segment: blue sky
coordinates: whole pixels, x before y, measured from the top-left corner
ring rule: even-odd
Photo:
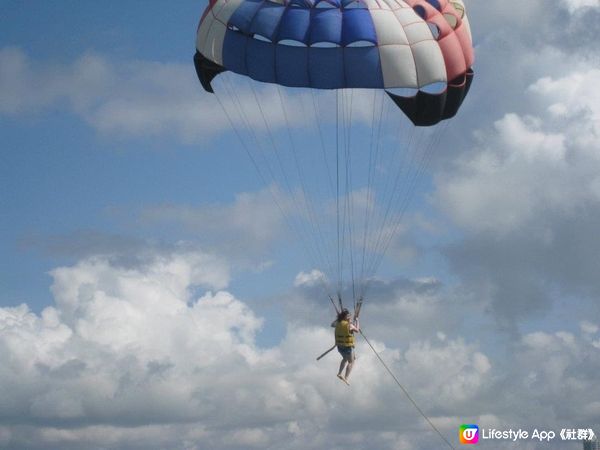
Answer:
[[[0,387],[0,430],[0,448],[168,448],[205,449],[272,448],[281,449],[366,448],[423,450],[435,447],[439,439],[418,417],[362,340],[350,391],[334,377],[339,358],[333,353],[316,364],[313,358],[330,346],[332,310],[317,283],[319,267],[301,251],[304,243],[289,233],[271,194],[275,190],[286,212],[294,219],[299,197],[260,180],[214,97],[203,92],[193,69],[195,31],[206,2],[6,2],[0,17]],[[511,2],[466,2],[476,50],[475,81],[465,104],[432,157],[400,229],[372,283],[362,320],[365,331],[408,389],[446,437],[453,440],[460,423],[477,423],[488,428],[593,427],[600,423],[600,323],[598,267],[600,212],[600,75],[594,30],[600,15],[598,0],[529,0],[516,10]],[[292,131],[299,143],[316,130],[309,117],[298,114],[303,97],[285,91],[297,121]],[[256,85],[280,139],[286,138],[273,91]],[[539,443],[528,441],[501,445],[525,450],[579,448],[581,443]],[[370,97],[358,93],[355,102],[369,105]],[[357,134],[369,121],[358,118]],[[323,179],[317,167],[310,175]],[[239,95],[253,95],[245,86]]]
[[[63,107],[63,99],[46,109],[17,117],[3,117],[2,132],[4,140],[2,184],[4,213],[2,240],[3,257],[2,298],[4,304],[12,305],[27,300],[38,308],[47,303],[49,279],[45,273],[58,261],[67,261],[69,254],[60,255],[59,248],[43,250],[42,242],[79,231],[99,232],[131,235],[131,218],[122,212],[141,205],[171,202],[197,204],[230,200],[236,191],[256,188],[256,181],[253,172],[237,169],[233,177],[229,163],[231,158],[218,151],[205,151],[208,144],[198,141],[187,145],[167,139],[158,143],[153,136],[113,136],[99,133]],[[161,2],[148,2],[120,12],[97,4],[65,3],[59,8],[43,3],[38,3],[34,14],[30,5],[10,1],[3,18],[3,47],[17,47],[27,55],[34,67],[52,70],[53,65],[70,64],[87,52],[108,55],[120,65],[139,60],[166,61],[189,66],[193,54],[193,40],[199,14],[205,5],[192,2],[174,9],[168,8]],[[228,175],[233,188],[223,189],[221,180]],[[165,240],[177,240],[166,232]],[[31,95],[35,97],[35,86],[31,86]],[[194,96],[201,100],[198,91]]]

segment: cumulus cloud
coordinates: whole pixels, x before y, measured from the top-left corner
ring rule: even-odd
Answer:
[[[512,328],[514,321],[551,308],[560,294],[588,298],[600,292],[597,278],[593,273],[598,249],[596,235],[600,214],[597,186],[600,161],[598,154],[598,105],[597,90],[588,88],[600,82],[598,69],[581,67],[561,77],[545,77],[533,80],[527,90],[535,109],[523,114],[508,113],[494,123],[493,129],[477,131],[474,147],[455,161],[453,170],[438,175],[435,202],[459,227],[467,232],[465,238],[448,246],[447,251],[452,266],[480,297],[491,301],[494,309]]]
[[[534,396],[541,404],[554,409],[553,413],[557,421],[574,420],[580,423],[586,423],[590,424],[597,420],[599,416],[598,411],[593,411],[593,401],[590,402],[590,396],[594,396],[599,390],[590,383],[598,366],[600,356],[597,349],[593,348],[585,338],[568,332],[559,331],[554,333],[536,332],[524,335],[517,349],[516,361],[518,365],[516,370],[521,374],[519,385],[521,390],[529,388]],[[564,408],[556,408],[556,404],[562,404]]]
[[[10,426],[2,426],[3,447],[12,448],[40,448],[55,445],[65,448],[76,448],[82,445],[159,448],[164,446],[194,448],[259,448],[281,442],[283,448],[307,448],[287,441],[292,436],[301,437],[309,448],[320,448],[329,437],[323,431],[309,438],[322,424],[335,419],[328,405],[333,401],[340,402],[342,407],[348,403],[342,387],[325,367],[307,363],[330,334],[326,329],[310,327],[290,328],[285,339],[276,348],[260,349],[254,340],[263,323],[245,304],[224,291],[207,291],[198,297],[193,296],[191,287],[198,284],[217,288],[224,287],[226,276],[213,266],[211,258],[201,254],[182,254],[156,260],[149,264],[135,268],[122,267],[102,258],[84,260],[73,266],[56,268],[52,273],[55,304],[35,315],[26,305],[0,309],[0,350],[4,363],[0,372],[3,386],[11,386],[11,390],[3,390],[0,414]],[[376,407],[375,398],[380,396],[376,384],[365,390],[363,402],[371,410]],[[357,423],[365,417],[365,413],[357,412],[352,420]],[[369,377],[376,380],[380,378],[374,371]]]
[[[19,388],[3,394],[2,415],[28,426],[38,420],[51,428],[58,424],[65,426],[112,425],[117,426],[186,421],[209,414],[209,402],[204,404],[201,397],[215,395],[202,387],[208,385],[213,372],[220,364],[235,366],[237,360],[255,364],[261,357],[253,348],[253,340],[262,323],[247,307],[227,293],[206,291],[199,299],[192,297],[191,287],[197,285],[220,288],[227,284],[227,271],[214,264],[215,260],[201,254],[183,254],[166,258],[157,258],[152,264],[134,269],[117,266],[102,258],[82,261],[75,266],[57,268],[52,273],[54,280],[52,289],[57,305],[46,308],[39,316],[31,312],[26,305],[1,310],[2,335],[3,385],[14,385]],[[190,382],[182,383],[188,376]]]
[[[498,233],[509,233],[534,221],[542,211],[552,208],[567,210],[577,207],[576,200],[586,193],[581,191],[581,180],[571,171],[571,167],[566,158],[566,136],[552,131],[544,132],[540,120],[509,114],[495,123],[495,133],[480,143],[484,150],[479,148],[466,158],[462,170],[452,173],[452,180],[442,180],[439,192],[439,203],[458,224],[474,231],[488,231]]]
[[[91,258],[52,271],[55,304],[36,314],[25,305],[0,309],[0,358],[5,362],[0,369],[0,418],[0,442],[4,448],[147,448],[232,449],[273,447],[292,450],[375,446],[382,449],[424,450],[436,445],[439,440],[401,393],[366,344],[359,339],[357,350],[359,357],[352,379],[351,391],[336,379],[337,357],[330,356],[316,364],[314,359],[331,341],[331,330],[315,318],[314,309],[288,323],[284,338],[270,347],[259,347],[255,337],[268,324],[247,305],[225,290],[227,275],[211,256],[198,252],[166,255],[135,267],[123,266],[104,257]],[[583,395],[593,388],[600,358],[589,323],[584,334],[535,332],[526,335],[514,346],[514,361],[497,360],[497,353],[459,336],[458,327],[441,332],[436,326],[419,335],[424,322],[400,325],[413,328],[402,345],[374,323],[390,313],[369,304],[371,343],[440,430],[452,441],[457,425],[470,418],[484,424],[531,424],[531,417],[555,425],[566,415],[560,412],[567,407],[584,425],[595,418],[596,408]],[[430,310],[430,318],[446,313],[443,306],[428,299],[441,288],[433,279],[393,285],[402,295],[386,300],[403,308],[412,302],[411,317],[418,317],[420,308]],[[520,412],[526,403],[529,416]],[[506,394],[497,400],[499,388]],[[202,293],[193,287],[204,286]]]
[[[265,118],[273,128],[283,125],[286,121],[282,109],[282,99],[276,90],[260,87],[251,89],[244,83],[229,90],[224,88],[219,91],[223,98],[222,103],[231,116],[224,114],[215,96],[203,92],[191,65],[145,61],[115,61],[94,52],[88,52],[70,63],[59,64],[35,59],[18,47],[0,47],[0,114],[12,117],[63,109],[71,112],[102,133],[135,137],[170,136],[186,142],[197,142],[224,131],[231,131],[233,125],[236,129],[259,128],[265,131]],[[283,104],[287,104],[287,120],[292,124],[305,123],[295,109],[288,106],[294,103],[283,94]],[[257,105],[256,96],[260,98],[265,117],[237,108],[236,104]],[[236,79],[224,82],[226,86],[237,83]]]
[[[570,12],[573,13],[578,11],[582,9],[595,8],[600,8],[600,1],[596,0],[563,0],[563,4],[567,7]]]
[[[290,200],[273,185],[256,192],[238,193],[232,203],[211,204],[198,206],[169,204],[146,207],[139,212],[142,223],[149,226],[164,224],[174,225],[189,233],[205,247],[218,248],[219,253],[246,259],[254,255],[262,255],[273,243],[282,238],[287,230],[281,209],[290,210]]]
[[[600,16],[600,8],[585,6],[586,1],[550,0],[532,0],[520,3],[518,9],[509,3],[493,3],[471,2],[467,4],[474,40],[476,57],[474,81],[471,90],[454,122],[458,121],[462,124],[457,138],[463,141],[456,150],[460,152],[463,146],[470,146],[470,134],[463,136],[462,130],[473,130],[482,128],[510,113],[525,115],[537,110],[538,106],[526,90],[536,81],[545,77],[559,79],[571,73],[595,68],[598,55],[594,27]],[[453,157],[454,152],[450,155],[439,155]]]
[[[6,115],[15,115],[38,111],[51,106],[62,100],[68,100],[74,109],[90,107],[94,100],[94,96],[89,97],[91,92],[104,93],[115,82],[112,71],[106,61],[91,54],[85,55],[68,67],[62,67],[58,65],[49,65],[42,71],[38,70],[37,64],[23,51],[15,47],[5,47],[0,49],[0,99],[0,112]]]
[[[325,276],[320,270],[314,269],[309,272],[302,272],[296,275],[294,282],[294,286],[298,287],[303,286],[313,287],[318,284],[327,280]]]
[[[597,333],[599,329],[600,329],[598,325],[595,324],[588,321],[582,321],[580,324],[580,328],[584,333],[592,335]]]
[[[199,136],[224,127],[227,118],[214,112],[218,105],[210,96],[202,96],[189,68],[179,64],[166,64],[138,61],[116,63],[98,54],[90,52],[67,64],[59,64],[34,60],[21,49],[14,47],[0,48],[0,59],[2,70],[0,74],[0,113],[11,116],[37,113],[50,109],[66,109],[79,116],[89,124],[102,132],[138,136],[172,134],[186,140],[196,140]]]

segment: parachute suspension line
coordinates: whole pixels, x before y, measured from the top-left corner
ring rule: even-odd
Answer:
[[[403,173],[409,170],[412,165],[407,165],[406,160],[409,154],[414,154],[418,151],[418,147],[415,149],[411,144],[412,136],[409,132],[409,140],[408,145],[400,145],[399,149],[395,151],[394,146],[389,146],[391,155],[391,160],[385,173],[385,177],[382,192],[381,213],[376,216],[380,218],[380,224],[376,228],[378,231],[372,242],[372,249],[366,271],[368,276],[372,276],[375,272],[372,267],[381,248],[381,243],[389,228],[388,225],[389,216],[393,208],[396,204],[396,197],[402,198],[407,195],[406,189],[398,189],[399,182],[407,177]],[[402,135],[402,127],[400,125],[399,132],[396,138],[399,142]],[[401,125],[408,121],[401,119],[400,124]],[[386,106],[390,108],[390,102]],[[393,127],[393,123],[387,123]],[[393,170],[394,166],[398,169]]]
[[[411,145],[412,133],[409,137],[408,144],[400,145],[398,151],[391,147],[390,152],[392,153],[389,168],[386,172],[385,182],[382,191],[382,212],[381,223],[377,228],[378,232],[373,247],[367,273],[370,276],[376,272],[372,268],[372,261],[377,257],[382,239],[386,232],[388,224],[388,218],[396,203],[395,196],[405,196],[406,194],[402,189],[398,189],[399,182],[406,178],[405,172],[409,170],[411,166],[406,164],[406,155],[413,154],[418,150],[418,146],[416,149]],[[398,169],[393,170],[394,166]]]
[[[280,204],[275,193],[272,188],[272,183],[268,183],[263,172],[260,167],[254,154],[250,151],[246,141],[242,136],[224,105],[220,99],[218,94],[214,93],[217,99],[236,133],[243,147],[246,151],[262,181],[265,185],[269,186],[272,194],[278,205]],[[240,102],[239,98],[230,84],[224,83],[224,87],[238,110],[239,115],[247,129],[248,133],[252,135],[258,146],[262,147],[255,133],[250,125],[249,120]],[[276,180],[273,170],[267,160],[264,161],[272,180]],[[284,209],[280,207],[282,213],[287,220],[290,217],[285,213]],[[226,73],[222,78],[224,81],[229,82],[229,78]],[[288,222],[291,227],[291,222]],[[297,231],[292,228],[292,231]]]
[[[329,189],[327,194],[322,196],[323,199],[334,198],[336,195],[336,188],[334,188],[333,173],[331,167],[332,166],[330,147],[326,145],[322,123],[323,119],[320,114],[320,110],[318,107],[318,97],[313,89],[309,89],[313,113],[304,115],[312,116],[315,123],[318,134],[322,158],[324,165],[325,173],[322,180],[315,180],[314,186],[320,186],[322,181],[327,184]],[[331,224],[328,220],[329,213],[326,208],[327,202],[321,207],[325,209],[319,215],[322,220],[322,227],[327,232],[324,252],[328,261],[328,278],[332,281],[340,278],[335,276],[336,272],[335,266],[336,242],[332,237],[331,232]],[[340,288],[338,284],[338,298],[340,298]],[[315,167],[320,166],[315,160]]]
[[[354,310],[356,310],[356,299],[355,272],[354,249],[353,228],[354,218],[354,197],[352,175],[352,151],[351,147],[352,141],[352,123],[353,95],[354,91],[352,89],[343,92],[346,94],[346,115],[345,119],[346,161],[346,198],[348,214],[349,219],[347,223],[348,233],[348,245],[350,260],[350,272]],[[350,98],[348,102],[348,95]]]
[[[313,177],[307,185],[314,188],[315,198],[318,200],[315,202],[316,216],[320,229],[323,230],[322,237],[323,252],[326,258],[327,266],[323,268],[330,279],[334,272],[334,263],[332,260],[333,241],[328,237],[330,232],[327,212],[322,203],[322,199],[326,199],[333,195],[333,188],[332,175],[329,169],[330,164],[327,157],[326,148],[315,100],[314,90],[308,89],[309,95],[303,95],[301,105],[302,105],[303,117],[307,118],[311,117],[314,123],[313,130],[317,128],[321,150],[321,156],[324,163],[321,163],[318,152],[305,152],[306,156],[314,155],[310,162],[310,167],[315,169],[307,171]],[[312,105],[312,111],[307,110],[307,102],[309,109]],[[325,174],[323,174],[323,168],[325,168]],[[328,295],[333,291],[329,290]]]
[[[301,188],[303,195],[303,205],[307,213],[307,216],[313,230],[321,243],[320,246],[318,242],[315,246],[321,262],[326,261],[323,255],[322,250],[324,240],[323,235],[308,196],[305,182],[306,178],[299,161],[297,149],[292,135],[291,128],[287,112],[281,91],[280,86],[276,86],[280,103],[282,109],[283,115],[287,130],[288,137],[290,142],[292,154]]]
[[[388,221],[393,208],[396,203],[394,200],[398,197],[404,199],[409,195],[409,191],[404,185],[403,189],[399,189],[399,183],[409,176],[406,172],[414,166],[414,160],[418,152],[419,146],[413,146],[413,139],[414,133],[410,133],[408,141],[403,151],[395,153],[403,153],[402,164],[398,163],[398,170],[395,172],[390,170],[386,179],[384,191],[384,196],[389,197],[383,204],[385,208],[381,224],[378,228],[379,232],[377,234],[370,260],[367,266],[367,275],[371,276],[377,271],[377,259],[380,254],[387,234]],[[409,162],[404,160],[410,155]],[[390,185],[393,177],[393,183],[391,188]],[[401,211],[398,215],[402,215]]]
[[[358,319],[359,317],[363,302],[364,299],[361,295],[356,303],[354,311],[354,319]]]
[[[361,290],[360,297],[364,297],[364,287],[366,283],[366,278],[370,275],[368,271],[368,263],[373,257],[373,251],[376,249],[372,242],[373,238],[369,237],[372,230],[377,236],[381,233],[383,224],[377,224],[375,207],[377,203],[376,200],[376,183],[375,172],[382,160],[385,146],[382,145],[383,128],[384,124],[385,110],[385,97],[381,92],[377,92],[378,95],[373,96],[371,135],[369,154],[368,191],[368,199],[367,206],[365,210],[365,222],[363,238],[363,255],[361,267]],[[394,166],[389,162],[383,165],[383,169],[387,172]],[[385,199],[386,189],[381,194]],[[376,225],[372,228],[372,222]]]
[[[330,300],[336,312],[336,314],[339,314],[341,312],[341,308],[338,308],[336,304],[331,295],[328,295],[328,297]]]
[[[419,406],[416,402],[408,392],[406,388],[402,385],[398,379],[371,343],[362,330],[359,330],[360,333],[366,342],[385,369],[393,379],[400,388],[405,396],[419,413],[425,420],[433,430],[434,430],[450,449],[455,450],[455,448],[439,430]]]
[[[325,170],[325,176],[323,178],[322,169],[317,152],[306,151],[301,154],[306,158],[312,156],[305,167],[310,167],[311,169],[304,173],[313,177],[305,185],[310,189],[312,186],[313,192],[308,194],[313,194],[316,201],[310,203],[312,206],[317,227],[320,233],[320,243],[322,253],[325,257],[325,261],[326,265],[321,266],[325,271],[326,274],[332,275],[334,272],[334,264],[332,260],[331,241],[328,237],[328,231],[327,214],[324,214],[320,201],[333,192],[333,190],[330,170]],[[313,121],[317,126],[321,148],[321,154],[325,163],[325,169],[329,166],[326,155],[325,146],[321,128],[318,118],[318,114],[314,100],[314,93],[312,89],[308,89],[311,95],[302,95],[300,102],[304,118],[312,117]],[[307,110],[307,103],[311,103],[314,111],[314,114]],[[327,293],[328,295],[332,292],[331,289]],[[326,180],[330,182],[327,186]]]
[[[259,110],[262,120],[268,133],[269,139],[271,143],[277,164],[281,172],[281,177],[286,188],[290,196],[296,204],[302,203],[305,207],[309,203],[309,199],[305,197],[303,201],[299,201],[289,183],[290,177],[285,168],[281,159],[281,155],[283,151],[281,147],[277,145],[273,132],[266,117],[261,103],[258,98],[254,85],[251,81],[248,81]],[[302,236],[305,245],[309,254],[309,247],[314,253],[310,259],[318,265],[327,266],[331,264],[328,257],[327,252],[323,253],[321,247],[310,238],[311,233],[301,220],[299,225],[303,227],[304,236]],[[330,288],[325,280],[321,280],[326,293],[330,293]],[[288,132],[291,133],[291,131],[288,124]],[[268,158],[265,157],[266,161],[268,165]],[[286,118],[287,125],[287,116],[283,111]],[[323,240],[321,233],[319,237]]]
[[[364,213],[363,232],[361,266],[361,274],[360,272],[361,286],[364,281],[364,266],[366,254],[366,247],[368,231],[368,224],[372,193],[371,194],[371,189],[373,174],[373,149],[372,147],[374,128],[375,104],[376,90],[373,90],[372,103],[373,104],[370,131],[371,129],[371,135],[369,149],[369,154],[367,176],[367,203],[365,207]]]
[[[219,96],[217,92],[215,92],[215,97],[217,100],[228,120],[231,126],[234,131],[256,170],[263,183],[266,185],[270,185],[266,181],[264,175],[260,169],[258,165],[256,160],[250,151],[248,147],[247,142],[243,138],[240,131],[233,120],[231,116],[225,107]],[[282,211],[283,214],[283,208]]]
[[[325,169],[325,176],[328,182],[328,186],[329,190],[328,195],[323,196],[323,198],[331,197],[332,199],[335,195],[335,190],[332,175],[331,164],[329,159],[322,126],[318,105],[318,100],[313,89],[309,89],[313,111],[313,114],[305,114],[313,117],[318,133],[322,157]],[[330,259],[335,253],[335,243],[332,239],[328,238],[325,244],[327,248],[325,252],[328,258],[328,273],[331,277],[333,279],[336,272],[334,268],[335,263]],[[330,232],[329,228],[325,222],[327,211],[323,211],[325,213],[320,215],[323,217],[323,228]],[[315,186],[319,184],[317,179]]]
[[[262,107],[255,90],[252,82],[248,81],[250,87],[257,105],[263,122],[268,134],[270,143],[273,148],[273,153],[275,157],[282,175],[283,185],[292,199],[297,203],[297,200],[294,192],[289,183],[289,178],[286,174],[286,172],[281,160],[280,150],[276,142],[268,120],[267,120]],[[277,182],[277,178],[274,173],[266,152],[262,146],[262,147],[265,165],[268,168],[274,182]]]
[[[352,173],[351,137],[353,90],[336,90],[337,119],[336,174],[338,189],[337,198],[339,225],[339,272],[340,290],[342,290],[346,279],[351,282],[353,301],[353,306],[356,306],[355,277],[353,240],[352,236],[353,208]],[[345,266],[347,257],[350,261],[349,267]]]
[[[340,193],[340,177],[339,170],[340,172],[339,149],[339,91],[336,89],[336,105],[336,135],[335,139],[336,151],[336,216],[337,238],[337,270],[338,274],[337,278],[338,284],[338,297],[341,306],[342,276],[341,262],[342,258],[340,250],[340,207],[339,203]]]
[[[226,74],[222,79],[224,80],[224,87],[234,106],[236,106],[239,117],[246,128],[247,134],[251,135],[253,139],[256,143],[257,147],[264,151],[264,147],[258,138],[255,131],[251,125],[247,114],[239,98],[235,89],[231,86],[229,78]],[[217,94],[215,94],[219,103],[222,107],[243,146],[246,150],[262,180],[266,184],[272,187],[272,183],[266,183],[265,175],[260,169],[256,156],[250,150],[245,139],[242,136],[224,105]],[[268,164],[268,160],[265,159],[265,166],[267,169],[272,180],[276,180],[272,167]],[[274,196],[275,195],[272,189],[270,189]]]
[[[313,117],[317,126],[320,142],[321,150],[324,162],[329,183],[330,193],[333,197],[334,193],[334,186],[329,161],[327,154],[326,147],[317,106],[317,100],[313,89],[309,89],[311,95],[313,110]]]
[[[448,125],[447,120],[433,131],[433,138],[431,138],[420,156],[420,160],[417,164],[417,170],[413,173],[407,189],[408,195],[404,196],[402,204],[398,216],[392,225],[389,233],[384,242],[384,244],[377,256],[377,260],[373,268],[375,272],[381,263],[386,252],[390,245],[393,238],[401,224],[402,218],[411,203],[412,195],[419,181],[429,166],[434,153],[434,149],[438,147]],[[421,134],[419,141],[420,141],[425,137]],[[422,142],[418,142],[418,149]]]
[[[345,168],[347,163],[345,135],[345,120],[344,97],[344,90],[338,90],[340,114],[340,169],[340,198],[342,211],[341,220],[341,242],[340,246],[341,250],[341,260],[340,265],[342,284],[342,289],[344,285],[343,281],[345,278],[346,244],[346,228],[349,221],[347,218],[347,185],[346,172]]]
[[[409,206],[412,198],[412,194],[416,189],[418,183],[429,166],[435,149],[439,144],[440,137],[443,135],[443,130],[447,127],[447,123],[446,122],[433,131],[433,137],[428,142],[420,156],[420,160],[417,164],[417,171],[414,173],[409,185],[409,194],[403,200],[400,210],[400,216],[393,225],[390,233],[388,236],[382,252],[384,254],[391,243],[394,234],[397,230],[399,228],[402,217]],[[421,134],[420,141],[424,138]],[[421,148],[421,142],[417,145]]]
[[[311,255],[310,240],[307,238],[309,234],[303,232],[295,226],[296,224],[287,213],[285,208],[282,205],[272,183],[267,182],[267,179],[257,160],[256,155],[251,151],[247,141],[244,137],[243,133],[237,125],[232,116],[219,96],[218,91],[215,91],[215,97],[219,104],[252,164],[264,185],[268,187],[269,191],[287,226],[294,234],[299,236],[304,242],[303,248],[311,260],[315,258],[315,254]],[[246,134],[251,135],[257,146],[265,153],[264,148],[250,124],[250,121],[240,99],[236,91],[232,86],[228,74],[223,74],[222,78],[225,92],[237,110],[238,116],[242,123],[246,128]],[[271,180],[276,181],[277,179],[274,174],[271,166],[266,158],[263,158]],[[328,293],[329,289],[324,280],[319,279],[325,291]],[[293,198],[293,192],[288,184],[288,190]]]
[[[272,183],[268,183],[263,172],[261,171],[256,159],[250,150],[246,141],[242,136],[242,134],[219,96],[219,94],[215,91],[215,97],[234,131],[251,162],[264,185],[269,186],[269,190],[277,207],[284,218],[287,224],[293,232],[298,231],[295,230],[292,222],[281,205],[277,195],[274,192]],[[242,110],[239,109],[240,115]],[[227,91],[227,86],[225,86],[225,87]],[[247,127],[248,123],[246,123]]]
[[[372,113],[370,130],[371,130],[369,146],[369,156],[367,178],[367,203],[365,209],[365,215],[363,229],[363,235],[360,280],[361,278],[361,291],[365,281],[365,264],[367,257],[366,251],[367,249],[367,239],[369,230],[370,220],[374,206],[375,198],[373,190],[374,174],[377,158],[378,147],[376,147],[374,152],[374,139],[375,127],[377,90],[373,90],[372,103]]]
[[[307,245],[305,248],[308,255],[314,260],[319,260],[319,248],[314,244],[310,238],[311,234],[302,221],[297,221],[298,225],[296,232]],[[273,151],[281,172],[283,180],[283,186],[287,188],[288,193],[295,203],[298,204],[297,195],[291,187],[289,183],[289,178],[281,161],[281,152],[276,144],[274,139],[272,139]],[[268,169],[274,182],[277,182],[278,179],[274,173],[269,160],[267,151],[258,139],[254,130],[250,125],[249,119],[245,118],[257,142],[257,148],[262,152],[265,165]],[[270,137],[272,138],[272,133],[262,109],[262,106],[256,94],[252,80],[246,80],[251,89],[266,127],[269,132]],[[238,99],[238,103],[241,104]]]
[[[415,161],[419,151],[410,152],[410,160],[407,164],[407,173],[403,175],[401,171],[397,174],[392,191],[397,190],[399,193],[391,197],[384,215],[384,223],[382,232],[378,237],[375,251],[369,267],[369,273],[375,273],[377,270],[395,234],[402,223],[406,208],[408,204],[409,198],[413,190],[412,184],[416,185],[418,170],[408,171],[416,165]],[[392,207],[399,202],[400,206],[395,214],[392,214]],[[397,188],[403,178],[407,179],[402,189]],[[408,146],[413,147],[413,135],[411,132]],[[414,145],[417,150],[420,148],[420,144]]]
[[[276,142],[268,120],[267,120],[262,107],[255,90],[253,82],[247,81],[252,91],[255,101],[257,105],[263,122],[268,133],[269,139],[272,146],[275,157],[281,171],[284,184],[288,192],[295,202],[297,202],[294,191],[292,189],[289,183],[289,178],[286,174],[286,172],[281,160],[280,150]],[[265,163],[269,169],[271,166],[265,152],[263,151],[265,158],[264,157]],[[277,182],[275,175],[273,175],[273,180]],[[272,168],[269,172],[273,173]]]

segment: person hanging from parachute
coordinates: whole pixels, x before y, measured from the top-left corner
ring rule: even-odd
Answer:
[[[401,384],[359,326],[358,317],[369,284],[399,228],[401,220],[433,151],[439,148],[444,127],[436,126],[455,117],[473,81],[474,49],[464,0],[209,0],[197,29],[194,64],[198,78],[205,91],[213,94],[264,184],[271,187],[274,200],[292,231],[304,241],[306,253],[313,258],[314,267],[327,276],[320,279],[338,315],[332,326],[335,330],[335,344],[316,359],[321,359],[337,347],[342,357],[337,376],[346,384],[355,364],[354,343],[358,332],[413,406],[450,449],[454,448]],[[351,286],[354,303],[354,316],[342,306],[340,291]],[[372,90],[372,114],[366,112],[363,90]],[[282,146],[277,131],[284,123],[288,141]],[[287,207],[279,205],[279,187],[288,195]],[[364,100],[354,102],[361,112],[353,117],[353,93]],[[387,115],[387,104],[397,106],[401,113]],[[271,86],[275,89],[255,91],[255,82]],[[339,304],[330,295],[337,280]],[[313,142],[304,124],[314,123]],[[213,90],[213,80],[226,71],[236,76],[223,75]],[[336,243],[327,252],[327,243]],[[334,96],[323,94],[334,89]],[[394,128],[381,127],[388,122]],[[294,129],[300,135],[294,140]],[[384,103],[386,95],[392,102]]]
[[[361,331],[357,316],[352,321],[350,311],[344,307],[338,314],[336,319],[332,322],[331,327],[335,328],[335,343],[339,352],[342,357],[337,376],[342,381],[349,385],[348,379],[351,373],[355,360],[355,354],[354,349],[355,341],[354,334]]]
[[[197,29],[194,64],[199,81],[206,92],[213,93],[260,176],[268,186],[282,187],[296,207],[292,214],[278,204],[276,192],[273,197],[293,232],[306,242],[306,249],[318,268],[341,287],[345,280],[352,280],[351,286],[357,293],[353,321],[350,312],[334,304],[338,317],[334,323],[336,342],[317,361],[337,347],[342,357],[337,377],[346,383],[354,365],[354,342],[357,331],[368,342],[357,322],[364,294],[394,237],[419,177],[441,137],[428,128],[433,127],[441,133],[444,128],[435,126],[456,116],[469,90],[473,77],[474,50],[464,0],[210,0]],[[303,111],[303,105],[314,106],[314,116],[302,113],[302,120],[313,117],[315,135],[319,137],[323,163],[316,144],[295,145],[292,130],[298,125],[289,111]],[[352,95],[355,90],[373,90],[371,125],[360,128],[361,113],[352,121]],[[402,111],[389,117],[392,124],[409,121],[412,127],[396,127],[390,136],[404,136],[405,145],[381,140],[385,95]],[[285,106],[285,94],[293,90],[305,93],[307,101]],[[283,118],[290,144],[279,145],[275,128]],[[254,90],[255,81],[276,87],[273,97]],[[264,112],[272,110],[272,98],[279,99],[281,112],[270,116]],[[360,192],[367,193],[363,209],[352,201]],[[213,79],[226,72],[237,74],[229,80],[226,74],[213,90]],[[329,220],[329,205],[336,203],[336,220]],[[247,81],[252,95],[245,95],[241,80]],[[337,243],[325,252],[322,243]],[[324,111],[318,112],[320,98],[324,99]],[[332,90],[336,91],[332,98],[321,93]],[[344,265],[345,256],[350,254],[350,265]],[[329,140],[322,137],[328,130],[332,135]],[[381,182],[377,182],[374,173],[381,173]],[[333,290],[324,282],[326,294]],[[360,126],[353,133],[352,122]],[[330,186],[318,184],[328,179]],[[417,128],[424,132],[413,135]]]

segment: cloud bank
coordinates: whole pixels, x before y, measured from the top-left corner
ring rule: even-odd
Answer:
[[[159,256],[136,266],[125,266],[103,257],[85,259],[72,266],[59,267],[52,271],[55,304],[36,314],[25,305],[0,309],[0,386],[5,386],[0,392],[0,442],[3,448],[143,448],[230,449],[255,448],[310,449],[376,446],[382,449],[428,449],[439,441],[393,383],[363,341],[358,346],[359,357],[351,391],[334,377],[338,358],[331,356],[317,364],[313,359],[332,339],[326,321],[315,321],[312,307],[304,314],[293,308],[311,287],[299,286],[286,307],[292,308],[283,340],[267,349],[256,344],[256,336],[266,324],[247,304],[226,291],[229,269],[208,253],[180,253]],[[379,287],[382,294],[387,291],[387,304],[369,303],[369,323],[383,322],[383,327],[373,327],[372,342],[443,433],[453,440],[457,425],[466,419],[494,424],[531,424],[532,417],[551,426],[569,419],[585,424],[597,417],[597,405],[589,400],[596,387],[594,375],[600,367],[598,323],[583,322],[579,333],[530,332],[513,346],[514,355],[509,362],[479,344],[460,337],[461,321],[457,314],[456,327],[438,328],[431,319],[444,311],[432,298],[445,296],[446,289],[425,280]],[[398,319],[395,327],[407,328],[406,338],[400,342],[384,319],[409,308],[415,318],[429,310],[428,331],[416,332],[424,325]],[[498,400],[498,389],[506,393]]]

